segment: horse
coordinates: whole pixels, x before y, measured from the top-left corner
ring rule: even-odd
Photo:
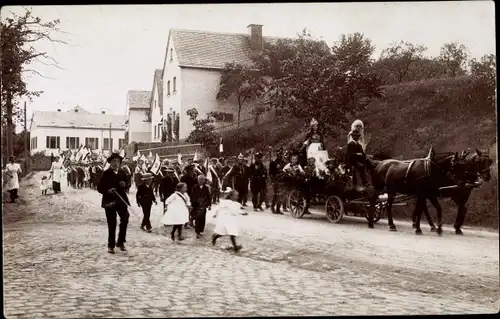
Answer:
[[[478,178],[489,183],[491,176],[490,168],[493,163],[493,161],[488,154],[484,154],[476,149],[474,153],[463,151],[460,157],[460,161],[463,163],[464,169],[462,180],[471,183],[477,182]],[[438,195],[442,198],[450,198],[455,202],[458,208],[456,219],[454,225],[456,235],[463,235],[461,228],[464,221],[467,210],[466,205],[472,191],[472,187],[468,187],[462,184],[464,183],[459,184],[454,180],[447,178],[441,187],[452,186],[457,186],[457,188],[451,188],[440,190]],[[425,204],[423,208],[432,231],[434,227],[432,220],[429,218],[427,206]],[[436,209],[437,210],[441,210],[439,202],[430,200],[431,202]],[[416,210],[412,216],[413,223],[413,227],[416,228]]]
[[[449,153],[441,154],[437,156],[431,147],[426,158],[403,161],[392,159],[379,161],[366,157],[365,161],[367,168],[371,175],[372,184],[375,191],[369,195],[370,203],[370,208],[368,214],[368,224],[369,228],[374,228],[373,213],[378,195],[385,192],[388,196],[387,205],[387,212],[389,227],[390,231],[397,231],[392,215],[392,206],[397,193],[417,196],[416,219],[416,234],[421,233],[420,224],[420,219],[426,199],[437,202],[438,189],[449,176],[454,179],[458,168],[457,162],[459,158],[458,153]],[[439,209],[437,213],[438,223],[437,234],[442,235],[442,211]]]

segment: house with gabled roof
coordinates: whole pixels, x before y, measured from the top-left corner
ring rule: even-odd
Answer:
[[[92,113],[79,106],[76,106],[66,111],[59,109],[56,112],[52,111],[34,111],[30,126],[30,153],[33,154],[39,152],[45,151],[46,155],[56,154],[60,151],[69,150],[76,150],[81,146],[86,146],[91,149],[111,150],[118,149],[125,144],[125,136],[126,120],[124,115],[108,114],[104,111],[100,113]]]
[[[156,69],[154,73],[153,84],[151,92],[150,108],[151,120],[151,142],[161,142],[162,138],[162,134],[163,130],[166,125],[167,118],[163,114],[163,92],[162,73],[162,69]]]
[[[127,143],[136,142],[142,142],[146,143],[151,141],[151,115],[150,111],[151,107],[151,91],[137,90],[132,90],[127,92],[126,113],[126,129]]]
[[[179,136],[181,140],[187,137],[194,127],[186,114],[187,110],[194,108],[198,110],[199,118],[205,118],[206,114],[213,111],[219,112],[220,116],[215,124],[216,127],[229,126],[237,121],[237,103],[234,99],[220,100],[216,98],[219,90],[221,71],[227,63],[235,62],[248,65],[252,64],[252,55],[261,52],[264,41],[272,41],[279,38],[262,36],[262,25],[250,24],[248,28],[248,34],[222,33],[190,30],[170,29],[167,45],[162,75],[163,89],[163,115],[172,114],[173,119],[179,115],[180,123]],[[251,112],[254,107],[250,103],[242,109],[240,126],[253,125],[255,116]]]

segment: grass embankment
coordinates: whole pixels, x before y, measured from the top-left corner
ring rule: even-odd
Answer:
[[[467,148],[477,148],[488,152],[495,162],[492,181],[473,191],[468,204],[469,211],[466,217],[466,224],[498,228],[499,219],[497,198],[498,192],[496,140],[496,122],[495,107],[487,102],[482,89],[477,87],[471,79],[467,77],[429,80],[385,87],[384,97],[372,101],[364,111],[356,116],[365,122],[367,132],[371,137],[368,147],[368,153],[384,153],[394,158],[407,159],[425,156],[432,145],[436,152],[453,151],[460,151]],[[252,148],[264,150],[267,145],[279,146],[296,145],[305,137],[304,120],[281,119],[275,123],[266,123],[255,127],[232,133],[232,141],[238,140],[234,154],[241,147],[245,149]],[[456,216],[456,205],[448,200],[441,200],[446,223],[453,223]],[[327,137],[326,142],[329,149],[345,145],[347,132],[337,138]],[[396,208],[395,215],[400,218],[409,218],[413,207],[411,202],[407,208]],[[430,214],[435,215],[432,208]]]

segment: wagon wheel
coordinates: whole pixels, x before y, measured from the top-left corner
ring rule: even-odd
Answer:
[[[342,200],[342,199],[337,196],[334,195],[327,198],[325,205],[325,208],[326,216],[329,221],[333,223],[339,223],[342,218],[344,214],[344,204]]]
[[[302,218],[305,212],[306,202],[305,198],[302,196],[301,192],[297,190],[294,190],[290,193],[288,203],[289,201],[289,207],[291,215],[296,218]]]
[[[373,222],[376,223],[380,220],[382,216],[386,216],[387,215],[386,213],[387,209],[385,205],[376,205],[376,207],[374,213],[374,218]],[[367,208],[365,211],[365,217],[368,221],[369,220],[368,215],[369,209],[371,209],[372,208],[368,207]]]

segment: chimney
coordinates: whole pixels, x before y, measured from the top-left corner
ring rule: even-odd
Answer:
[[[253,24],[249,24],[247,27],[249,33],[249,37],[251,48],[256,51],[262,51],[263,47],[263,42],[262,29],[263,25]]]
[[[61,112],[61,109],[57,109],[58,112]]]
[[[105,111],[103,110],[100,112],[103,114],[105,114]]]

